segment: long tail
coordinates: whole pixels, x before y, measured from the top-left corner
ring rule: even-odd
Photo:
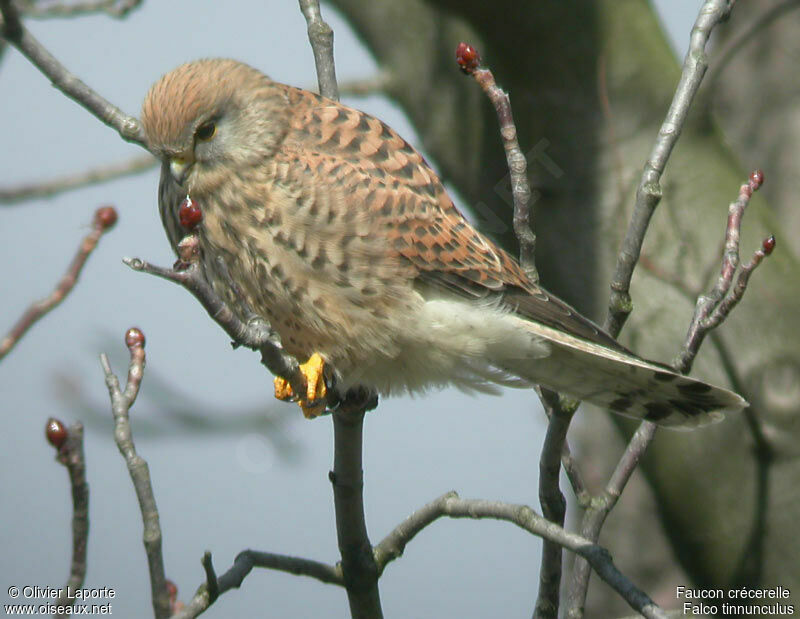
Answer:
[[[585,400],[627,416],[648,420],[677,429],[690,429],[718,421],[727,413],[743,409],[749,403],[736,393],[674,372],[665,366],[644,360],[623,350],[616,350],[578,338],[540,324],[521,319],[524,329],[532,334],[537,346],[546,346],[550,353],[539,359],[504,359],[499,365],[509,372],[531,382],[538,383],[581,400]]]

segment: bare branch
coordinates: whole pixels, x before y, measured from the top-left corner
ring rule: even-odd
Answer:
[[[212,557],[210,551],[206,551],[201,561],[206,575],[206,587],[208,594],[209,603],[213,603],[218,597],[220,593],[219,584],[213,564]],[[242,580],[246,574],[242,574],[241,576]]]
[[[539,471],[539,497],[543,515],[548,520],[563,527],[566,509],[566,501],[560,489],[560,474],[562,455],[566,446],[566,437],[570,422],[578,406],[578,402],[562,402],[556,392],[537,386],[537,392],[548,414],[548,425],[540,458]],[[544,539],[539,577],[539,588],[533,618],[558,618],[562,570],[562,547],[558,544]]]
[[[512,111],[508,94],[497,86],[491,70],[480,66],[480,56],[473,47],[465,43],[459,43],[456,52],[457,62],[465,73],[472,76],[486,93],[496,110],[510,175],[514,207],[513,227],[520,245],[520,263],[529,279],[534,283],[538,283],[539,279],[535,264],[535,248],[536,238],[533,229],[533,215],[530,206],[531,192],[527,176],[527,162],[519,146],[516,127],[514,123]]]
[[[725,248],[719,277],[715,286],[709,294],[699,296],[692,321],[689,328],[684,346],[673,365],[678,371],[685,373],[689,371],[702,343],[709,332],[720,325],[743,296],[752,272],[775,247],[775,237],[768,237],[754,254],[752,259],[739,270],[740,259],[739,248],[741,225],[745,210],[753,193],[759,189],[764,179],[763,173],[758,169],[752,173],[747,182],[741,185],[737,199],[730,204],[725,237]],[[735,286],[733,282],[738,269],[738,274]]]
[[[568,442],[565,441],[562,452],[561,461],[574,492],[579,506],[584,507],[591,499],[590,495],[583,480],[583,476],[577,462],[573,457]]]
[[[147,557],[150,576],[153,608],[156,619],[166,619],[170,614],[170,602],[165,575],[161,543],[162,539],[158,512],[152,487],[147,462],[137,454],[132,437],[129,415],[129,410],[137,397],[145,366],[144,336],[140,330],[133,328],[126,333],[126,343],[130,352],[130,361],[126,386],[122,392],[118,379],[113,373],[106,355],[101,355],[101,362],[110,396],[113,416],[115,423],[114,438],[120,452],[124,458],[138,499],[144,527],[143,540]]]
[[[235,562],[238,571],[231,569],[218,579],[221,593],[233,587],[238,587],[249,571],[254,567],[266,568],[314,578],[324,583],[344,586],[341,567],[302,558],[252,550],[248,549],[237,555]]]
[[[665,618],[665,613],[644,592],[640,590],[616,568],[607,550],[585,538],[569,532],[538,514],[528,506],[494,501],[460,498],[456,492],[452,491],[441,496],[413,513],[382,540],[374,549],[376,562],[381,572],[388,563],[402,555],[406,545],[422,530],[440,517],[480,519],[484,518],[508,521],[535,535],[556,543],[586,559],[600,576],[610,585],[637,611],[646,617]]]
[[[673,368],[680,373],[688,373],[706,335],[722,323],[744,294],[750,275],[767,254],[771,253],[775,245],[774,237],[769,237],[753,257],[739,272],[735,285],[731,289],[739,264],[739,241],[743,215],[752,195],[763,183],[764,175],[756,170],[740,188],[738,199],[730,204],[725,237],[725,249],[719,278],[713,290],[707,295],[702,295],[698,298],[696,308],[682,351],[672,364]],[[587,538],[596,540],[607,517],[655,435],[657,425],[643,421],[630,441],[603,494],[584,514],[581,531]],[[586,562],[576,561],[573,571],[570,593],[571,608],[568,616],[577,617],[580,613],[576,610],[584,606],[589,574]]]
[[[263,567],[300,575],[306,575],[327,583],[345,586],[342,568],[306,559],[277,554],[246,550],[237,556],[232,567],[220,577],[216,577],[210,553],[205,553],[202,561],[206,575],[206,582],[186,606],[175,602],[176,592],[172,584],[172,596],[165,577],[161,544],[161,535],[158,512],[150,480],[148,464],[135,452],[130,425],[129,410],[135,401],[139,391],[145,363],[144,336],[140,330],[133,328],[126,333],[126,343],[130,351],[131,358],[125,390],[121,390],[118,379],[112,372],[107,358],[102,354],[101,359],[111,400],[115,424],[115,440],[126,462],[139,501],[144,527],[144,542],[149,566],[154,609],[156,618],[175,617],[195,617],[202,613],[223,593],[233,588],[238,588],[253,567]]]
[[[102,235],[113,226],[117,219],[116,210],[112,207],[100,207],[94,214],[92,230],[82,241],[78,251],[66,272],[52,293],[47,297],[32,304],[24,313],[11,330],[0,342],[0,361],[4,358],[35,323],[62,302],[74,287],[89,256],[96,247]]]
[[[563,433],[563,441],[560,458],[579,505],[585,507],[589,504],[591,497],[588,491],[578,464],[572,456],[570,448],[566,438],[567,427],[559,432],[553,435],[553,439]],[[553,391],[537,387],[536,389],[541,401],[548,420],[555,416],[561,417],[574,415],[576,402],[565,398],[563,399]],[[550,450],[555,449],[555,445],[547,441],[547,434],[543,450]]]
[[[204,554],[202,562],[206,575],[206,583],[200,587],[188,605],[172,615],[170,619],[192,619],[205,611],[222,594],[234,588],[238,588],[255,566],[314,578],[324,583],[344,586],[341,567],[301,558],[247,549],[237,555],[231,568],[221,576],[217,577],[214,570],[210,551]]]
[[[84,582],[87,566],[87,551],[89,528],[89,488],[85,473],[85,459],[83,447],[83,425],[77,421],[67,429],[60,420],[49,418],[46,427],[47,440],[58,450],[56,460],[68,469],[73,506],[72,529],[72,555],[70,563],[70,575],[56,602],[56,606],[64,607],[73,605],[75,597],[69,593],[81,588]],[[57,618],[68,616],[67,614],[58,614]]]
[[[127,161],[106,166],[97,167],[77,174],[73,174],[37,183],[31,183],[20,185],[14,187],[0,188],[0,204],[10,205],[33,199],[50,197],[60,193],[90,185],[97,184],[122,177],[137,174],[151,169],[157,165],[158,161],[150,155],[146,155],[133,158]]]
[[[48,51],[33,36],[20,21],[20,16],[11,0],[0,0],[0,11],[4,20],[0,25],[0,36],[14,46],[34,64],[45,76],[49,78],[54,86],[86,109],[106,125],[116,130],[123,139],[146,148],[143,131],[139,122],[136,118],[128,115],[102,97],[69,71]]]
[[[327,23],[322,19],[318,0],[299,0],[299,4],[308,26],[308,35],[314,56],[319,87],[319,94],[335,101],[339,101],[339,94],[336,77],[333,53],[333,31]]]
[[[129,13],[141,5],[142,0],[89,0],[81,2],[56,2],[46,3],[27,0],[23,2],[18,1],[19,11],[27,17],[40,19],[47,18],[77,17],[89,14],[104,13],[115,18],[124,18]]]
[[[134,270],[151,274],[181,285],[197,298],[215,322],[221,326],[237,346],[242,346],[262,353],[262,362],[274,375],[286,378],[290,383],[295,394],[305,393],[306,380],[299,368],[297,360],[283,350],[278,339],[266,321],[255,316],[246,323],[242,322],[216,293],[203,275],[199,262],[195,259],[189,262],[178,263],[179,269],[170,269],[150,264],[138,258],[124,258],[123,262]]]
[[[581,525],[581,534],[588,539],[597,540],[607,517],[616,504],[624,488],[653,439],[657,428],[656,424],[644,420],[639,426],[629,442],[602,495],[595,498],[584,514]],[[587,561],[577,558],[573,566],[568,595],[568,610],[566,616],[573,619],[583,616],[590,574],[590,567]]]
[[[367,406],[349,407],[344,403],[333,415],[334,435],[334,465],[329,477],[333,488],[337,536],[341,557],[341,567],[351,612],[353,618],[383,618],[378,587],[379,571],[367,533],[363,502],[362,441],[363,421]]]
[[[634,211],[619,254],[615,271],[612,277],[608,314],[604,327],[613,336],[617,336],[632,310],[632,303],[630,295],[630,282],[641,251],[643,240],[651,218],[662,197],[660,180],[672,150],[679,137],[690,107],[708,66],[705,48],[714,27],[729,16],[733,3],[726,0],[705,0],[692,30],[689,49],[684,61],[683,70],[670,107],[644,168],[637,192]]]

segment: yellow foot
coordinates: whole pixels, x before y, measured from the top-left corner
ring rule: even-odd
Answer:
[[[319,416],[324,412],[326,407],[325,400],[327,389],[323,375],[325,363],[319,353],[314,353],[307,362],[298,366],[305,378],[307,387],[305,397],[298,398],[298,403],[302,410],[305,417],[310,419]],[[281,400],[295,400],[295,395],[289,382],[280,376],[274,379],[275,397]]]

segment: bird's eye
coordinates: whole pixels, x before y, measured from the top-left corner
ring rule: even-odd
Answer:
[[[202,141],[207,141],[213,138],[216,132],[216,125],[214,121],[209,121],[200,125],[197,129],[195,134],[198,139]]]

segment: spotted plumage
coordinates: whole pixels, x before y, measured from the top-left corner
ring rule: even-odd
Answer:
[[[303,360],[316,353],[337,371],[337,389],[364,386],[385,394],[453,383],[464,389],[492,390],[494,384],[542,384],[622,413],[668,425],[701,425],[721,410],[739,409],[746,404],[737,394],[671,372],[668,368],[638,358],[573,309],[529,280],[514,259],[473,228],[456,208],[435,173],[416,150],[379,119],[306,91],[274,82],[256,70],[232,60],[204,60],[183,65],[156,82],[144,102],[142,120],[150,148],[164,161],[158,195],[161,218],[173,247],[184,235],[176,209],[188,193],[204,210],[199,233],[203,266],[210,281],[235,310],[248,307],[271,322],[288,351]]]

